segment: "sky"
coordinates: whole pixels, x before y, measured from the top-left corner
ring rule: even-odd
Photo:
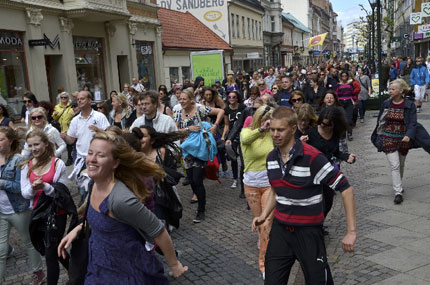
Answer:
[[[356,19],[359,19],[360,16],[365,15],[365,12],[362,11],[360,6],[359,5],[359,4],[363,4],[363,5],[366,9],[370,10],[370,6],[368,0],[329,0],[332,4],[334,12],[336,12],[338,15],[337,21],[341,20],[343,25],[346,29],[346,25]]]

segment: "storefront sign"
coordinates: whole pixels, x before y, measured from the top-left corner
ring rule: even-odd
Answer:
[[[429,17],[430,15],[430,3],[428,2],[424,3],[421,4],[421,9],[422,17]]]
[[[430,26],[429,24],[426,24],[418,26],[418,31],[419,33],[423,33],[429,31],[430,31]]]
[[[189,12],[210,29],[219,36],[226,42],[229,43],[229,26],[228,11],[227,0],[157,0],[157,6],[163,8],[183,12]]]
[[[421,33],[415,33],[414,31],[413,35],[413,39],[416,40],[423,39],[423,34]]]
[[[92,51],[101,52],[102,50],[102,46],[101,39],[89,38],[74,37],[73,39],[74,49],[76,51]]]
[[[46,46],[48,44],[46,40],[44,39],[40,39],[38,40],[29,40],[28,42],[30,47],[39,46]]]
[[[412,25],[421,24],[422,22],[422,17],[421,12],[416,12],[418,13],[411,13],[410,18],[410,24]]]
[[[0,49],[7,50],[15,49],[22,50],[23,48],[22,35],[14,32],[0,31]]]
[[[202,76],[204,78],[206,86],[210,86],[215,83],[215,79],[219,79],[222,81],[224,77],[224,71],[223,50],[219,50],[215,51],[193,52],[190,53],[190,58],[192,70],[192,79],[198,76]]]
[[[142,55],[151,55],[152,53],[152,49],[151,45],[142,45],[140,49]]]
[[[254,52],[250,53],[247,53],[247,58],[250,59],[256,59],[260,58],[260,56],[258,52]]]

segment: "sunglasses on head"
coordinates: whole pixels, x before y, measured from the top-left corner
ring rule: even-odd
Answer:
[[[44,117],[41,115],[37,116],[32,116],[31,119],[34,120],[40,120]]]
[[[263,118],[270,110],[271,109],[270,106],[266,106],[261,118]]]
[[[302,98],[301,97],[296,99],[291,99],[292,103],[302,102]]]
[[[31,103],[33,101],[31,100],[23,100],[24,103]]]

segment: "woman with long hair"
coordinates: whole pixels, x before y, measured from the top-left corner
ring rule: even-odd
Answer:
[[[145,155],[132,149],[122,137],[103,132],[97,132],[92,139],[86,159],[89,177],[94,181],[89,204],[87,218],[92,230],[88,245],[89,257],[85,284],[168,284],[167,279],[164,275],[163,265],[154,253],[146,250],[142,238],[148,242],[155,243],[160,247],[175,277],[181,276],[188,269],[177,260],[172,242],[169,235],[161,221],[149,210],[142,204],[150,194],[148,187],[142,182],[145,177],[152,177],[157,180],[161,180],[165,172],[156,164],[147,159]],[[67,250],[83,228],[81,223],[63,239],[58,247],[58,254],[67,257]]]
[[[305,101],[305,97],[304,94],[299,90],[295,90],[297,91],[293,91],[291,94],[289,101],[288,101],[290,105],[291,105],[293,109],[297,109],[301,106],[307,101]]]
[[[353,116],[355,100],[354,88],[353,81],[350,77],[349,73],[347,71],[343,71],[340,73],[341,79],[336,90],[336,94],[338,97],[339,101],[344,109],[349,126],[347,133],[348,140],[352,140]]]
[[[42,194],[51,197],[55,196],[55,189],[53,185],[56,181],[67,185],[67,178],[66,167],[63,161],[55,157],[55,146],[50,140],[47,134],[41,129],[37,128],[27,134],[26,141],[29,150],[33,155],[21,163],[22,166],[20,179],[22,195],[25,198],[31,200],[30,206],[34,209],[38,206],[38,202],[41,200]],[[57,247],[65,231],[67,220],[67,214],[59,208],[56,213],[55,222],[55,226],[48,234],[44,233],[45,252],[45,256],[47,271],[47,284],[52,285],[57,284],[60,270],[58,261]],[[66,269],[68,266],[68,259],[60,259],[60,261]],[[46,231],[45,227],[42,231]],[[45,239],[49,236],[49,240]],[[46,219],[48,223],[48,217]]]
[[[325,108],[328,107],[332,106],[336,106],[340,107],[341,105],[339,101],[335,91],[331,90],[327,90],[323,95],[321,99],[318,107],[318,111],[320,111]]]
[[[331,164],[338,169],[340,168],[340,164],[336,163],[338,159],[345,161],[350,164],[355,162],[356,155],[341,150],[340,145],[340,141],[349,127],[343,111],[340,107],[336,107],[332,106],[324,109],[321,113],[318,118],[317,126],[314,127],[308,130],[306,143],[310,144],[323,153]],[[324,207],[324,214],[326,217],[331,208],[333,203],[334,191],[328,187],[324,187],[323,191]]]
[[[223,142],[243,111],[247,107],[242,103],[242,99],[240,93],[236,91],[232,91],[228,93],[228,106],[224,109],[225,113],[224,118],[225,126],[221,139]],[[230,188],[237,188],[238,170],[239,167],[237,159],[232,159],[231,164],[233,175],[233,182]],[[239,155],[240,135],[236,135],[235,137],[230,138],[232,149],[234,150],[236,157]],[[240,174],[241,181],[243,177],[243,165],[241,165]],[[243,187],[242,182],[241,185]]]
[[[309,81],[309,85],[304,91],[305,98],[307,99],[307,102],[313,106],[318,106],[324,93],[326,90],[325,89],[318,79],[318,78],[311,77]]]
[[[105,115],[108,120],[109,120],[109,113],[110,113],[109,109],[109,105],[107,103],[103,102],[99,102],[97,103],[96,104],[96,108],[95,106],[96,111],[100,112]]]
[[[372,84],[370,79],[366,74],[365,76],[364,71],[362,67],[358,68],[358,75],[357,79],[360,84],[360,92],[358,96],[358,103],[360,122],[364,124],[364,120],[366,108],[366,103],[369,98],[371,94],[372,88]]]
[[[248,107],[252,107],[254,102],[256,98],[260,97],[260,92],[258,86],[254,86],[249,89],[249,96],[247,100],[245,100],[244,104]]]
[[[112,111],[110,111],[109,116],[109,123],[118,127],[122,129],[126,128],[127,117],[128,118],[130,114],[128,101],[125,95],[121,94],[115,94],[113,95],[112,96]]]
[[[217,116],[213,126],[209,131],[213,134],[215,134],[219,125],[224,117],[224,110],[216,108],[212,108],[204,105],[199,104],[194,101],[194,95],[189,89],[183,89],[180,98],[180,108],[175,109],[175,115],[174,117],[179,131],[188,133],[191,132],[200,132],[201,128],[198,124],[199,122],[198,117],[199,115],[203,122],[208,116],[212,115]],[[205,219],[206,191],[203,182],[204,176],[204,172],[207,162],[199,159],[190,155],[183,158],[184,165],[187,173],[187,176],[194,194],[197,196],[198,202],[198,208],[196,216],[193,221],[195,223],[199,223]]]
[[[233,75],[232,76],[231,74],[227,76],[226,84],[225,85],[225,89],[226,93],[228,93],[232,91],[239,91],[239,89],[238,85],[237,85]]]
[[[164,114],[172,117],[173,115],[173,113],[171,109],[170,108],[170,96],[169,98],[167,91],[167,89],[164,85],[164,88],[159,89],[159,102],[157,111],[162,114]]]
[[[27,253],[33,274],[33,284],[41,284],[46,278],[45,274],[42,269],[42,258],[32,245],[29,230],[31,216],[30,201],[22,196],[20,180],[21,178],[21,170],[19,166],[22,159],[20,155],[19,138],[15,131],[9,127],[0,126],[0,168],[1,172],[0,177],[1,185],[0,196],[0,233],[2,237],[0,240],[0,283],[3,279],[6,267],[6,262],[10,230],[13,226],[19,235],[22,243]]]
[[[66,144],[60,135],[59,131],[50,124],[48,123],[46,114],[45,110],[41,107],[36,108],[32,109],[29,115],[30,122],[29,127],[30,127],[27,133],[28,134],[35,130],[39,130],[45,132],[50,141],[54,144],[55,149],[54,149],[56,157],[61,157],[62,153],[66,150]],[[27,143],[24,143],[24,148],[21,153],[25,157],[29,156],[32,153]]]
[[[240,135],[240,141],[245,165],[244,172],[244,176],[243,180],[246,199],[254,217],[259,217],[263,211],[268,197],[271,190],[266,168],[266,158],[269,153],[274,147],[272,138],[269,131],[270,123],[270,117],[274,109],[267,105],[263,105],[255,111],[252,122],[248,127],[243,129]],[[273,213],[258,229],[259,237],[259,268],[265,279],[265,255],[269,239],[269,235],[273,218]]]

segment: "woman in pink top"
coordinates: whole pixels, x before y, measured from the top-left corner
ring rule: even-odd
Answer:
[[[29,159],[22,162],[23,168],[21,171],[21,191],[24,198],[31,200],[33,209],[36,207],[39,200],[43,193],[47,196],[53,197],[55,193],[55,188],[51,185],[56,182],[60,182],[66,185],[67,181],[66,167],[63,161],[55,157],[55,149],[54,145],[43,130],[34,130],[26,136],[26,142],[32,155]],[[57,255],[57,247],[63,236],[65,229],[67,220],[67,216],[64,211],[60,209],[57,213],[55,220],[55,225],[49,233],[49,242],[45,241],[46,248],[45,251],[45,257],[47,269],[47,284],[57,284],[59,276],[59,267]],[[68,265],[68,260],[59,259],[60,261],[67,269]]]

